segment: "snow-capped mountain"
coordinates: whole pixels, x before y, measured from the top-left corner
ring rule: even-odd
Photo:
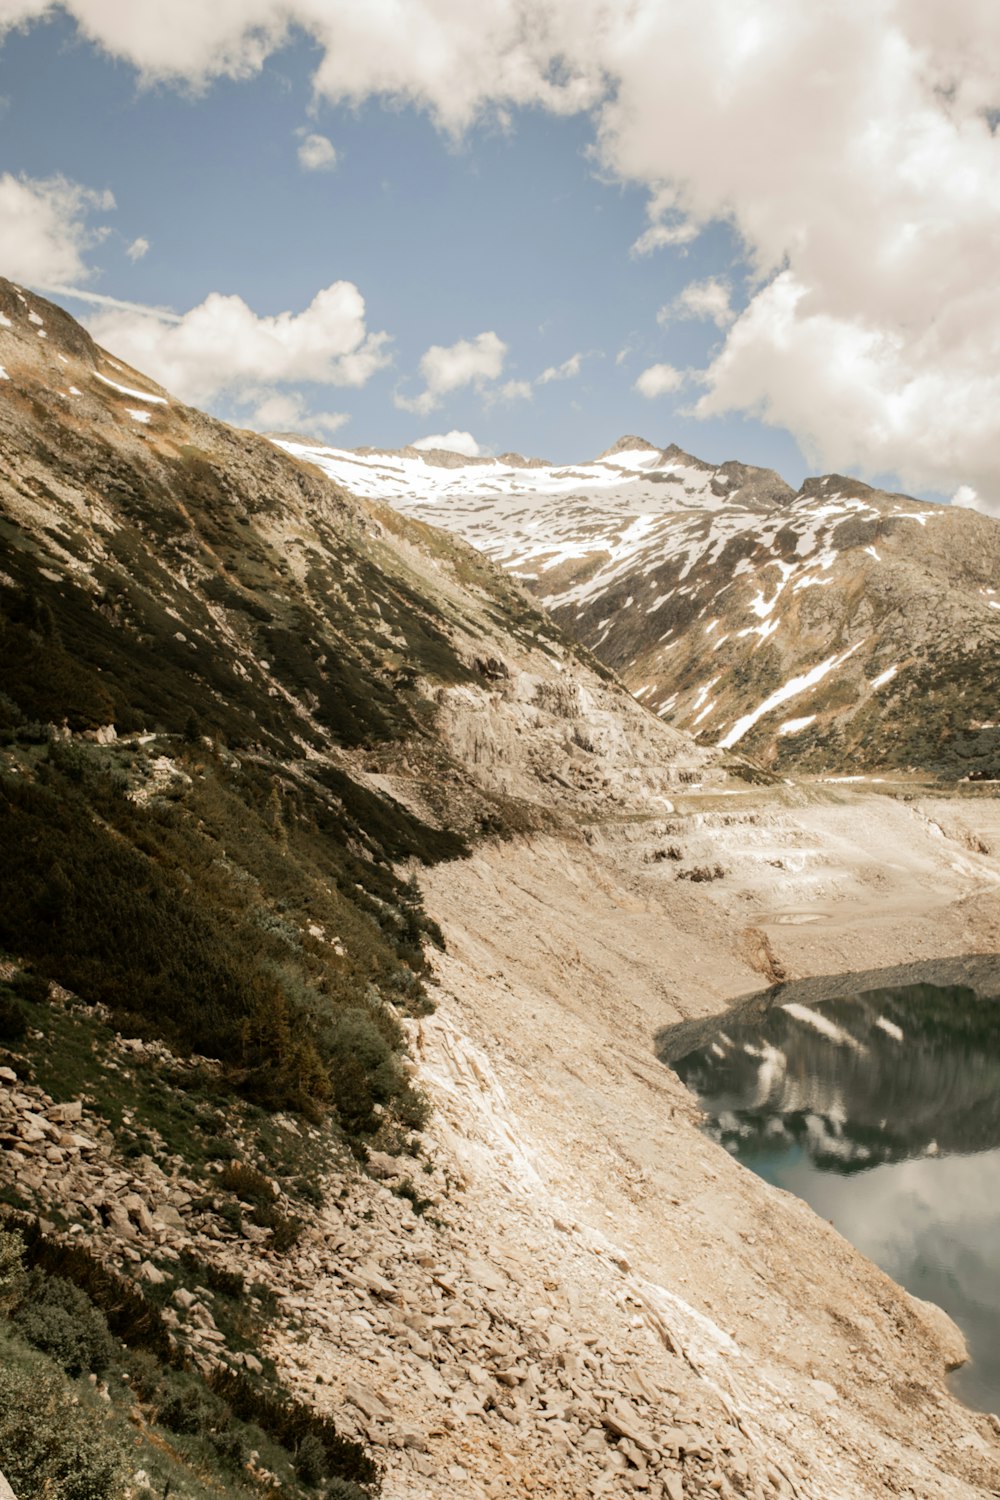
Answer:
[[[513,455],[473,460],[440,452],[339,450],[283,438],[283,445],[356,493],[384,500],[415,518],[454,530],[521,579],[559,621],[620,674],[640,701],[660,717],[724,749],[735,747],[771,765],[833,771],[890,766],[987,775],[1000,767],[1000,524],[973,512],[921,502],[836,475],[808,480],[797,493],[774,472],[731,462],[713,467],[681,451],[626,436],[593,461],[565,467]]]

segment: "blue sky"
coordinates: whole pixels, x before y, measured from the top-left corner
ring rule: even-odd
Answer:
[[[554,107],[544,66],[536,82],[499,86],[515,45],[505,40],[503,0],[489,0],[495,39],[484,18],[482,77],[466,61],[460,99],[415,45],[395,60],[387,100],[379,50],[390,45],[352,32],[359,82],[340,39],[340,0],[312,0],[311,20],[290,34],[250,35],[239,14],[253,9],[262,26],[270,0],[220,8],[215,30],[177,57],[167,30],[108,31],[99,0],[70,1],[33,21],[43,0],[17,0],[26,24],[6,31],[0,0],[0,272],[185,316],[214,297],[234,298],[187,324],[57,296],[105,341],[182,395],[245,424],[323,430],[337,444],[398,446],[429,434],[471,433],[484,453],[514,449],[563,461],[592,456],[627,431],[678,444],[708,459],[769,464],[797,483],[807,473],[840,466],[936,498],[960,487],[971,504],[994,478],[979,452],[996,437],[967,417],[967,432],[933,382],[966,384],[981,401],[996,371],[969,367],[968,332],[956,334],[935,360],[926,351],[931,325],[912,331],[917,292],[926,304],[925,266],[904,264],[878,282],[842,248],[843,225],[913,177],[912,162],[886,160],[882,186],[853,163],[856,156],[845,117],[833,125],[846,133],[825,160],[819,145],[798,159],[790,120],[788,162],[773,150],[773,123],[758,95],[725,99],[710,116],[690,83],[709,50],[716,79],[727,66],[710,29],[736,0],[709,0],[704,45],[688,64],[654,45],[612,35],[593,59],[559,54],[563,77],[575,69],[590,91],[583,108]],[[412,0],[426,12],[418,39],[459,48],[463,37],[444,0]],[[350,282],[364,302],[322,324],[308,310],[318,292]],[[928,100],[904,89],[891,126],[909,137]],[[895,242],[911,193],[866,249],[868,266]],[[984,224],[965,225],[965,259],[997,231],[995,186]],[[670,0],[642,0],[650,26],[669,24]],[[530,0],[555,36],[560,0]],[[228,364],[223,347],[235,316],[243,353]],[[948,430],[928,433],[928,413],[949,406]],[[839,87],[859,60],[829,59]],[[683,241],[636,253],[644,235]],[[323,65],[340,67],[350,81],[323,84]],[[281,369],[267,355],[272,339],[284,340]],[[763,23],[785,0],[757,0]],[[914,380],[912,353],[932,367]],[[828,173],[829,193],[818,196],[814,178]],[[724,151],[737,158],[728,178],[720,166]],[[314,345],[333,331],[326,362]],[[895,307],[910,277],[913,303]],[[895,39],[865,33],[872,50]],[[602,83],[614,56],[618,82]]]

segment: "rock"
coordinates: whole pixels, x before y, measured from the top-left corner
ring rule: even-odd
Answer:
[[[651,1436],[643,1427],[640,1417],[630,1405],[623,1401],[616,1401],[602,1415],[601,1419],[604,1426],[616,1436],[625,1438],[647,1452],[656,1451],[656,1444]]]
[[[664,1500],[684,1500],[684,1487],[683,1480],[680,1474],[673,1472],[668,1472],[662,1476],[664,1488],[663,1492]]]
[[[381,1151],[370,1150],[367,1165],[369,1173],[374,1177],[380,1179],[387,1179],[400,1176],[403,1170],[397,1158]]]
[[[166,1279],[163,1273],[151,1262],[147,1260],[141,1263],[139,1270],[140,1277],[151,1285],[158,1285],[163,1284]]]
[[[48,1119],[58,1123],[71,1123],[79,1121],[82,1117],[83,1107],[80,1100],[51,1105],[45,1110],[45,1114]]]
[[[17,1075],[10,1067],[4,1066],[0,1068],[0,1081],[13,1085],[17,1083],[18,1079]]]
[[[2,1471],[0,1471],[0,1500],[18,1500],[5,1477]]]
[[[106,1201],[98,1205],[101,1218],[104,1223],[118,1238],[128,1240],[136,1238],[136,1231],[123,1206],[116,1201]]]
[[[154,1220],[142,1198],[137,1193],[129,1193],[122,1199],[122,1206],[129,1218],[143,1234],[149,1234],[154,1229]]]
[[[964,1335],[947,1313],[935,1303],[914,1297],[904,1293],[917,1320],[940,1350],[946,1372],[953,1370],[968,1362],[969,1355]]]
[[[184,1310],[188,1311],[194,1306],[197,1300],[194,1294],[185,1288],[180,1287],[175,1289],[172,1295],[172,1301]]]
[[[369,1418],[385,1421],[391,1419],[392,1414],[390,1409],[380,1397],[369,1388],[358,1382],[348,1382],[345,1388],[345,1398],[353,1403]]]
[[[470,1260],[467,1265],[468,1274],[477,1284],[496,1293],[501,1293],[505,1290],[507,1283],[503,1275],[489,1264],[480,1260]]]

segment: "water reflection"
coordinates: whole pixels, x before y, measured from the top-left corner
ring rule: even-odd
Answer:
[[[1000,1036],[996,1002],[979,1000],[972,990],[921,986],[903,990],[882,990],[811,1006],[777,1003],[754,1025],[728,1026],[673,1065],[710,1115],[709,1131],[757,1173],[800,1196],[913,1294],[940,1303],[961,1326],[970,1344],[974,1361],[955,1377],[958,1392],[974,1406],[1000,1409]]]

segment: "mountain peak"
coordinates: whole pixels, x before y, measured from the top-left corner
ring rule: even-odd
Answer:
[[[599,460],[614,456],[619,453],[632,451],[643,450],[660,453],[658,446],[641,437],[634,435],[624,435],[598,456]]]

